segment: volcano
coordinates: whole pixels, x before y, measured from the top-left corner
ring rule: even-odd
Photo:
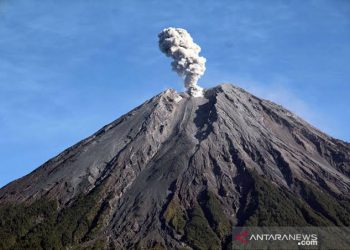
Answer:
[[[328,136],[281,106],[266,100],[259,99],[242,89],[229,84],[224,84],[204,91],[204,96],[195,98],[171,89],[164,91],[75,145],[67,149],[29,174],[8,184],[0,190],[0,249],[8,249],[163,249],[229,249],[233,226],[350,226],[350,144]]]

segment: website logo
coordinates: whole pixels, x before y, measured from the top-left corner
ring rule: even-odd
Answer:
[[[236,235],[234,239],[237,241],[238,241],[243,244],[247,244],[248,242],[247,238],[248,236],[248,231],[244,230],[246,231],[243,231],[237,234]]]
[[[343,249],[350,250],[350,227],[234,227],[232,234],[232,249],[246,249],[255,250],[259,249],[294,250],[306,249],[310,250],[322,248],[327,249]]]

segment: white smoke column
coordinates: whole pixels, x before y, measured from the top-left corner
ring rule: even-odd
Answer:
[[[194,97],[203,96],[203,90],[197,83],[200,77],[204,74],[205,70],[205,66],[206,58],[199,56],[201,49],[198,45],[194,43],[192,38],[188,32],[184,29],[178,28],[174,28],[170,27],[170,28],[165,29],[158,35],[159,39],[159,47],[161,51],[174,60],[171,64],[174,71],[184,78],[184,82],[185,86],[188,90],[188,93]]]

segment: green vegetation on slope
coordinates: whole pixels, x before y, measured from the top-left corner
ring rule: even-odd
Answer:
[[[202,207],[208,220],[210,225],[221,240],[228,236],[231,232],[232,231],[230,222],[229,221],[224,212],[219,200],[215,195],[215,194],[210,191],[206,191],[204,195],[204,201],[201,202]]]
[[[186,224],[186,219],[185,214],[180,205],[178,200],[175,196],[170,202],[167,207],[165,211],[163,216],[165,220],[168,225],[175,229],[178,234],[183,235],[184,233],[184,228]]]
[[[52,201],[38,201],[29,206],[19,205],[9,205],[0,209],[0,249],[23,249],[27,248],[38,249],[56,249],[49,246],[58,246],[60,239],[51,233],[51,231],[56,220],[56,214],[57,204]]]
[[[172,198],[165,210],[163,214],[163,217],[167,225],[174,229],[183,239],[186,243],[195,249],[221,249],[221,242],[227,241],[227,239],[231,233],[231,226],[223,211],[223,209],[218,198],[211,191],[205,191],[200,196],[198,201],[191,210],[185,211],[182,207],[178,198],[176,197]]]
[[[320,191],[316,188],[311,185],[307,185],[304,183],[300,182],[299,186],[301,187],[301,193],[305,200],[313,209],[321,214],[336,225],[339,226],[350,226],[350,205],[349,201],[343,200],[338,200],[333,197],[325,192]]]
[[[100,231],[103,227],[109,210],[108,202],[100,203],[101,193],[96,189],[88,194],[80,197],[68,207],[59,212],[56,201],[40,200],[30,204],[21,204],[2,206],[0,210],[0,249],[87,249],[82,247],[82,243],[89,243],[90,249],[103,249],[106,243],[98,237]],[[301,196],[297,196],[288,190],[274,185],[252,171],[251,176],[253,180],[250,192],[247,201],[248,212],[242,214],[242,225],[247,226],[350,226],[350,211],[349,201],[334,197],[327,192],[305,183],[295,180],[295,190],[299,190]],[[231,233],[231,225],[223,210],[220,200],[213,191],[205,190],[191,210],[186,211],[181,204],[180,200],[176,197],[171,200],[164,211],[163,216],[166,225],[175,230],[180,236],[182,240],[195,249],[219,249],[224,246],[229,246],[228,239]],[[153,247],[160,250],[164,246],[157,242]]]
[[[255,207],[255,209],[253,213],[245,218],[244,226],[308,226],[306,225],[320,226],[349,225],[350,215],[342,203],[337,200],[330,195],[316,189],[311,186],[304,183],[299,183],[303,199],[298,198],[288,190],[278,187],[267,181],[253,172],[252,176],[254,179],[254,188],[253,186],[251,205]]]
[[[32,204],[28,205],[20,204],[14,205],[10,205],[0,208],[0,249],[60,249],[76,245],[92,238],[91,235],[94,231],[100,225],[99,221],[103,219],[103,212],[97,202],[98,192],[94,191],[89,194],[81,197],[69,207],[60,212],[57,211],[57,203],[53,201],[39,200]],[[101,246],[101,241],[96,241],[97,245]]]
[[[204,215],[202,210],[197,203],[190,213],[189,220],[185,228],[186,241],[195,249],[208,250],[220,249],[221,244],[219,239],[210,227],[207,220]]]

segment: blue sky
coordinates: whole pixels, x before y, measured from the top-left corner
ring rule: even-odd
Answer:
[[[182,91],[182,82],[170,68],[170,59],[159,52],[156,35],[164,28],[169,26],[186,28],[202,48],[202,55],[207,58],[207,70],[199,83],[204,87],[211,87],[223,82],[234,83],[261,97],[275,101],[293,111],[315,126],[335,137],[350,142],[350,1],[345,0],[285,1],[209,1],[205,0],[173,1],[154,0],[148,1],[121,0],[117,1],[70,1],[0,0],[0,186],[28,173],[50,158],[87,136],[147,99],[169,87]]]

